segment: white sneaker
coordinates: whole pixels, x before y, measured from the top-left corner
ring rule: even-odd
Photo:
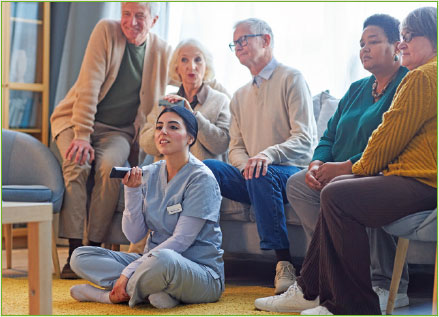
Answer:
[[[326,307],[322,306],[317,306],[317,307],[305,310],[301,312],[301,315],[333,315]]]
[[[387,307],[387,304],[389,296],[389,291],[378,286],[374,286],[373,289],[378,296],[379,296],[379,300],[380,306],[381,311],[385,311]],[[394,307],[394,309],[402,307],[410,305],[409,304],[409,299],[406,293],[397,293],[395,300]]]
[[[304,299],[304,295],[301,289],[295,281],[287,290],[286,292],[280,295],[273,296],[261,298],[255,300],[255,307],[260,310],[275,312],[300,312],[306,309],[313,308],[319,305],[319,297],[312,301]]]
[[[275,293],[276,295],[281,294],[287,290],[296,280],[295,269],[292,264],[288,261],[280,261],[277,263],[276,270],[276,274],[274,282],[275,289]]]
[[[148,299],[151,305],[157,308],[162,309],[167,309],[172,308],[178,305],[180,302],[165,292],[161,291],[163,292],[154,293],[149,295]]]

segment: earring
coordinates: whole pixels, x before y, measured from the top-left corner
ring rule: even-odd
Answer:
[[[394,60],[396,63],[399,59],[399,55],[397,54],[395,54],[393,60],[394,58]]]

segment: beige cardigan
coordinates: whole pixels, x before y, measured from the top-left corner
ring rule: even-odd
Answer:
[[[316,124],[313,113],[313,107],[311,95],[307,84],[303,76],[298,70],[279,64],[274,71],[269,80],[263,81],[259,88],[250,82],[235,92],[230,105],[231,116],[229,156],[230,164],[241,170],[243,170],[249,158],[261,153],[269,157],[273,164],[290,166],[307,167],[310,162],[313,152],[318,142]]]
[[[92,134],[97,106],[103,99],[113,84],[117,76],[126,45],[126,39],[122,32],[119,20],[101,20],[96,26],[91,35],[86,49],[78,79],[66,96],[55,109],[51,117],[51,125],[52,135],[54,139],[59,133],[68,128],[73,127],[75,138],[90,141],[90,135]],[[135,121],[136,133],[144,124],[147,116],[160,97],[164,94],[168,79],[167,78],[168,63],[171,53],[171,47],[163,40],[153,33],[149,33],[147,38],[142,82],[140,92],[140,104]]]

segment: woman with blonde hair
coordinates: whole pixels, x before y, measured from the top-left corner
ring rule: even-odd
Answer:
[[[211,55],[201,43],[193,39],[188,39],[179,43],[172,55],[169,66],[169,76],[172,81],[180,83],[180,88],[177,93],[168,95],[163,98],[171,103],[175,103],[182,100],[184,103],[184,107],[195,115],[199,127],[198,138],[196,142],[191,148],[191,153],[200,160],[209,159],[217,159],[225,161],[230,138],[229,136],[230,114],[229,106],[230,100],[228,96],[210,87],[209,83],[214,77],[213,60]],[[162,107],[156,107],[148,116],[146,123],[140,134],[140,146],[147,154],[155,156],[157,161],[159,153],[153,141],[153,137],[155,128],[155,120],[160,112]]]

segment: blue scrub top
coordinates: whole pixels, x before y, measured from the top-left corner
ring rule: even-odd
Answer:
[[[222,257],[224,252],[221,248],[222,234],[219,223],[221,199],[222,199],[218,183],[209,168],[191,154],[188,163],[182,167],[168,184],[167,179],[166,161],[162,161],[143,167],[144,208],[143,209],[146,225],[152,232],[148,239],[145,253],[154,248],[172,236],[178,220],[181,215],[200,218],[206,220],[205,224],[192,245],[180,255],[201,265],[216,279],[220,277],[224,285],[224,265]],[[180,209],[177,204],[181,204],[181,211],[174,211]]]

